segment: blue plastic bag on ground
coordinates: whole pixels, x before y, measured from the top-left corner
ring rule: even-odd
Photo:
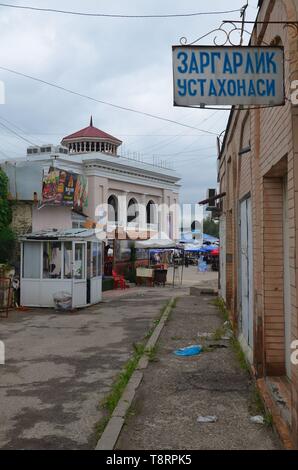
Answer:
[[[192,356],[200,354],[202,350],[202,347],[199,345],[193,345],[188,347],[177,349],[179,350],[174,351],[174,354],[178,356]]]

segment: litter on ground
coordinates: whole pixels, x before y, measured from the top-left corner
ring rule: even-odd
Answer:
[[[252,416],[250,419],[251,422],[255,424],[264,424],[264,417],[260,415],[256,415],[258,416]]]
[[[193,345],[188,347],[177,349],[179,350],[174,351],[174,354],[178,356],[192,356],[200,354],[202,351],[202,347],[199,345]]]
[[[211,338],[213,337],[213,333],[201,332],[203,333],[198,332],[197,335],[198,337],[203,338]]]
[[[218,421],[218,417],[216,416],[199,416],[197,420],[200,423],[214,423]]]

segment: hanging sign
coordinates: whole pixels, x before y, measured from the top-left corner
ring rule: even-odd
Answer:
[[[174,106],[181,106],[236,105],[263,105],[272,106],[281,105],[285,103],[284,86],[284,52],[282,47],[259,47],[245,46],[241,47],[221,46],[173,46]]]

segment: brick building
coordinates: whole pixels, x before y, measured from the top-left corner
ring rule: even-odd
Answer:
[[[243,110],[232,109],[218,161],[218,180],[221,193],[226,193],[221,202],[222,210],[220,218],[221,247],[220,264],[220,290],[230,312],[242,346],[257,378],[259,386],[271,407],[276,422],[283,423],[279,428],[284,435],[289,435],[294,445],[298,447],[298,366],[291,363],[291,342],[298,339],[298,271],[297,267],[298,239],[298,109],[291,101],[291,83],[298,78],[298,33],[293,26],[286,26],[277,22],[298,22],[298,0],[264,0],[259,2],[259,14],[251,38],[251,45],[284,45],[285,59],[285,82],[286,104],[280,107]]]

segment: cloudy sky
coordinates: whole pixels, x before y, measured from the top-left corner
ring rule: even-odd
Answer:
[[[170,163],[182,177],[181,202],[192,203],[205,196],[206,188],[216,186],[216,134],[220,134],[225,128],[228,115],[226,111],[173,108],[171,45],[179,43],[179,38],[185,36],[192,41],[220,25],[222,19],[239,19],[239,12],[225,14],[189,17],[153,19],[97,18],[14,9],[0,6],[0,67],[4,67],[42,79],[101,100],[181,122],[198,129],[196,130],[118,109],[81,98],[41,83],[0,70],[0,78],[6,85],[6,105],[0,105],[0,160],[23,156],[28,144],[25,139],[35,144],[60,142],[62,137],[88,125],[91,113],[95,126],[123,140],[122,154],[140,152],[144,161],[165,160]],[[241,9],[246,0],[213,0],[208,2],[201,0],[94,0],[11,0],[10,4],[96,13],[134,15],[174,14]],[[257,0],[249,0],[247,19],[255,19]],[[210,45],[214,36],[209,36],[202,42]]]

